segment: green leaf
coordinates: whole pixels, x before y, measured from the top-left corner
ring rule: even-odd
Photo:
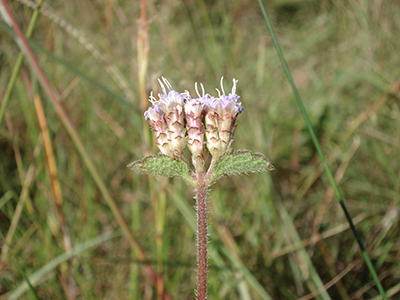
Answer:
[[[190,185],[195,186],[195,182],[189,174],[190,170],[188,164],[184,161],[178,158],[175,158],[161,154],[155,156],[148,156],[138,161],[133,162],[127,166],[132,170],[137,172],[141,174],[151,174],[155,176],[178,177],[186,181]]]
[[[217,181],[221,177],[225,175],[237,175],[251,173],[263,172],[275,170],[273,166],[270,162],[264,155],[256,153],[257,154],[252,154],[252,152],[248,150],[239,150],[233,153],[229,152],[224,154],[219,158],[214,167],[214,173],[209,182],[211,184]]]

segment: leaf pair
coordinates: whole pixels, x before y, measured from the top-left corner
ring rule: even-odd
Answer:
[[[243,174],[271,171],[275,169],[267,158],[261,154],[252,154],[252,152],[248,150],[240,150],[235,152],[227,152],[222,155],[215,164],[215,165],[207,176],[207,185],[214,184],[217,180],[225,175],[239,175]],[[196,186],[196,181],[187,163],[181,159],[160,154],[156,156],[148,156],[138,161],[136,161],[128,165],[133,171],[144,174],[151,174],[157,176],[177,177],[182,179],[191,186]]]

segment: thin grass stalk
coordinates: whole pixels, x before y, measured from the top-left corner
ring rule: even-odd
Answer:
[[[337,281],[341,280],[345,275],[349,274],[362,259],[363,258],[359,258],[350,263],[343,271],[326,284],[320,289],[316,292],[321,292],[327,290],[337,283]],[[316,294],[313,292],[302,297],[297,299],[298,300],[308,300],[315,299]],[[354,297],[352,298],[354,299],[358,299],[360,298]]]
[[[140,269],[138,265],[135,261],[137,258],[134,252],[135,251],[131,251],[130,256],[132,261],[130,265],[129,284],[130,299],[140,299],[140,284],[139,280],[140,276]],[[131,223],[131,227],[134,232],[138,232],[140,229],[140,219],[141,215],[140,208],[140,201],[132,201],[131,208],[131,217],[132,215]],[[136,183],[135,181],[135,185],[137,185]]]
[[[37,93],[34,97],[34,104],[41,134],[43,139],[43,144],[46,167],[49,177],[51,188],[55,202],[56,212],[57,218],[58,216],[59,227],[63,236],[63,242],[65,250],[68,254],[72,249],[72,244],[67,225],[65,215],[63,209],[63,198],[59,180],[58,180],[56,163],[55,162],[54,155],[48,130],[46,119],[40,97]],[[70,299],[76,299],[76,285],[71,266],[68,267],[69,277],[69,288],[68,290]]]
[[[165,185],[167,184],[167,180],[164,179],[157,183],[159,187],[159,195],[156,200],[157,204],[155,209],[157,209],[156,214],[157,214],[156,221],[156,237],[157,259],[157,270],[159,278],[162,279],[163,269],[164,269],[163,262],[163,239],[165,214],[166,204],[166,196]],[[159,280],[157,288],[158,296],[159,300],[163,299],[164,282],[161,280]],[[151,191],[155,194],[155,189]]]
[[[298,282],[305,281],[308,288],[314,295],[315,299],[332,300],[329,294],[325,288],[323,283],[307,252],[304,247],[293,253],[297,264],[293,267],[299,269],[298,278],[299,278]],[[289,216],[289,214],[283,205],[279,205],[278,211],[280,215],[283,222],[284,228],[286,228],[286,237],[292,244],[301,243],[301,239],[296,228],[294,224],[294,220]]]
[[[5,204],[6,206],[6,203],[12,199],[14,194],[11,190],[9,190],[3,194],[0,198],[0,211]]]
[[[126,99],[130,103],[134,103],[134,97],[128,82],[124,77],[120,71],[115,65],[111,63],[106,54],[105,54],[95,45],[90,41],[80,29],[76,28],[60,16],[50,7],[48,3],[44,3],[40,9],[40,13],[51,20],[63,29],[78,42],[87,49],[88,52],[93,55],[93,57],[100,61],[104,66],[105,71],[108,73],[124,93],[126,95]],[[16,0],[19,2],[31,8],[36,9],[36,2],[29,0]]]
[[[342,136],[339,142],[336,146],[337,150],[341,148],[359,126],[374,112],[389,99],[391,95],[397,95],[400,89],[400,80],[389,86],[389,87],[386,93],[377,100],[369,107],[356,118],[349,126],[345,132]],[[323,165],[320,163],[317,168],[303,186],[296,194],[296,199],[301,199],[309,189],[324,170]],[[327,161],[329,162],[333,160],[336,155],[331,155],[327,157]],[[318,152],[315,156],[319,156]],[[315,160],[314,158],[311,160]]]
[[[11,96],[19,71],[21,67],[24,56],[22,50],[19,54],[11,74],[10,80],[7,86],[0,109],[0,126],[4,117],[5,111],[8,105],[9,100]],[[26,37],[29,38],[32,36],[33,30],[37,20],[39,13],[40,8],[44,0],[39,0],[35,9],[33,13],[26,33]]]
[[[127,101],[126,97],[123,96],[114,92],[106,86],[102,84],[66,61],[56,56],[44,49],[38,44],[32,40],[28,40],[29,45],[36,51],[42,53],[51,60],[56,62],[88,82],[97,88],[105,92],[111,96],[115,99],[121,102],[122,104],[136,112],[140,112],[141,110],[135,106],[130,102]],[[0,22],[0,29],[4,30],[7,33],[14,37],[15,37],[15,32],[6,25]]]
[[[13,148],[18,172],[21,182],[23,182],[22,188],[23,188],[9,229],[5,239],[5,244],[2,250],[0,262],[4,262],[11,244],[13,236],[17,228],[25,201],[27,204],[28,212],[36,224],[39,224],[34,213],[33,208],[30,202],[29,191],[30,185],[34,180],[36,167],[31,163],[26,174],[24,171],[20,152],[16,144],[13,142]],[[69,297],[69,290],[67,281],[60,270],[56,269],[56,273],[60,283],[64,291]],[[44,243],[51,258],[55,257],[47,245],[44,233],[39,229],[38,231]],[[14,132],[12,124],[6,114],[6,122],[11,136],[14,136]],[[39,141],[34,151],[34,157],[37,157],[41,148],[41,144]],[[34,291],[29,282],[28,284],[33,293]],[[24,278],[23,270],[19,269]],[[15,250],[12,256],[15,257]],[[0,266],[0,275],[2,270]]]
[[[22,185],[22,190],[12,218],[11,223],[5,238],[5,243],[2,248],[0,256],[0,275],[2,270],[2,264],[6,261],[9,249],[9,245],[11,245],[13,237],[18,225],[21,215],[24,204],[26,200],[29,196],[29,189],[34,177],[35,167],[31,164],[26,175],[24,173],[22,166],[22,161],[20,153],[18,148],[13,141],[13,146],[14,154],[16,161],[18,171]],[[7,117],[6,121],[11,136],[14,136],[12,124]]]
[[[324,166],[325,171],[330,183],[331,184],[348,221],[352,231],[356,239],[361,251],[368,268],[375,282],[379,292],[383,299],[383,300],[387,300],[387,297],[376,272],[369,257],[347,209],[342,196],[337,185],[336,184],[334,178],[320,146],[319,142],[315,134],[307,113],[292,77],[273,29],[263,4],[261,0],[258,0],[262,12],[267,26],[281,62],[298,104],[305,121],[312,140],[320,157],[322,165]]]
[[[52,257],[51,261],[42,266],[34,272],[30,274],[28,278],[29,282],[23,282],[15,289],[8,296],[7,300],[15,300],[20,299],[25,292],[28,288],[27,284],[31,284],[31,286],[35,286],[43,282],[44,278],[59,267],[63,263],[85,251],[91,248],[95,247],[104,242],[121,235],[121,233],[113,231],[111,232],[106,232],[94,238],[84,242],[78,245],[75,245],[71,252],[62,254],[56,257]]]
[[[33,52],[29,46],[27,41],[8,7],[6,0],[0,0],[0,11],[7,24],[13,28],[17,36],[17,42],[23,52],[30,63],[32,68],[38,77],[39,81],[54,107],[58,116],[71,138],[100,191],[118,222],[133,249],[136,251],[141,261],[145,261],[146,257],[140,245],[134,236],[128,224],[127,224],[115,202],[110,195],[105,184],[102,180],[89,156],[72,123],[64,109],[59,102],[59,97],[55,92],[40,66]],[[145,265],[145,269],[151,280],[155,283],[157,279],[156,273],[150,264],[146,263]],[[171,299],[166,290],[164,292],[166,299]]]
[[[148,61],[149,44],[148,35],[147,17],[146,8],[146,0],[140,0],[141,16],[140,20],[138,37],[137,41],[138,55],[138,73],[139,93],[141,108],[143,113],[147,109],[148,103],[148,98],[146,90],[146,80]],[[150,145],[150,135],[147,124],[145,119],[142,118],[143,124],[143,130],[145,142],[145,145]]]
[[[209,12],[211,12],[207,8],[206,2],[203,0],[197,0],[196,11],[197,9],[201,13],[202,21],[201,27],[205,30],[206,35],[205,40],[205,45],[202,46],[206,49],[206,54],[216,74],[222,74],[223,64],[221,58],[221,53],[216,40],[214,30]]]
[[[149,36],[147,20],[147,0],[140,0],[140,23],[137,43],[138,51],[138,70],[139,92],[141,107],[143,113],[147,110],[148,102],[148,97],[146,89],[146,79],[148,67],[149,40]],[[162,255],[163,251],[163,222],[160,221],[163,219],[163,213],[165,210],[160,209],[161,205],[161,198],[156,191],[162,190],[161,195],[165,191],[164,187],[160,187],[160,183],[155,181],[151,176],[148,176],[149,181],[150,197],[152,201],[154,212],[154,218],[156,230],[156,244],[157,266],[157,281],[156,285],[157,291],[157,299],[162,300],[164,297],[164,283],[162,278],[163,268],[163,259]],[[147,121],[142,117],[143,125],[144,145],[150,145],[150,133],[147,125]],[[146,155],[149,155],[149,149],[145,148]]]
[[[152,177],[148,176],[149,182],[150,197],[154,212],[154,225],[156,229],[156,245],[157,267],[157,280],[156,284],[157,294],[157,299],[162,300],[163,292],[162,271],[163,265],[162,260],[162,256],[159,255],[162,254],[162,236],[159,235],[158,226],[159,228],[159,200],[156,191],[159,187],[159,183],[155,181]]]
[[[177,67],[182,74],[184,78],[189,79],[192,75],[187,71],[184,63],[181,57],[177,48],[177,42],[173,40],[169,34],[168,29],[168,25],[163,22],[159,12],[156,9],[155,4],[151,1],[147,3],[152,15],[152,20],[156,23],[159,30],[164,43],[168,45],[169,51]]]
[[[13,258],[15,261],[16,266],[28,287],[29,289],[37,300],[41,300],[34,289],[29,279],[26,275],[23,268],[19,266],[19,261],[14,255]],[[5,242],[5,238],[1,232],[0,231],[0,236]],[[4,245],[8,247],[10,246],[6,241]],[[10,299],[9,297],[6,299]]]
[[[337,274],[335,263],[330,254],[329,251],[328,247],[324,241],[320,240],[317,243],[317,244],[321,250],[323,256],[325,261],[328,268],[327,268],[329,273],[332,278],[338,278],[338,272]],[[337,289],[342,300],[351,300],[350,296],[349,296],[345,287],[341,280],[337,280],[335,284],[336,289]]]

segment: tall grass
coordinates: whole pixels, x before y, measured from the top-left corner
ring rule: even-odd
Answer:
[[[335,195],[338,199],[347,220],[364,258],[366,264],[372,276],[382,298],[386,300],[386,294],[383,288],[363,243],[355,227],[352,219],[345,204],[343,197],[336,183],[326,159],[314,130],[300,96],[281,49],[264,6],[261,0],[258,0],[268,29],[281,62],[295,97],[305,121],[308,130],[321,162]]]
[[[130,173],[125,164],[157,151],[143,126],[141,89],[158,91],[156,78],[164,74],[179,91],[197,80],[210,90],[222,75],[239,79],[238,90],[245,109],[239,118],[234,148],[247,148],[267,154],[276,168],[275,173],[223,179],[211,193],[209,298],[217,299],[379,299],[379,294],[342,212],[334,198],[311,140],[305,128],[256,1],[146,1],[149,45],[148,62],[144,83],[140,83],[138,52],[140,5],[134,1],[45,1],[30,40],[41,67],[60,97],[59,101],[100,178],[94,179],[91,167],[83,158],[38,82],[37,76],[25,59],[15,80],[0,128],[0,215],[1,251],[8,248],[0,267],[0,300],[23,290],[22,299],[92,299],[156,299],[162,284],[173,299],[193,299],[196,280],[193,193],[180,181],[152,179]],[[396,33],[400,30],[399,6],[395,1],[275,1],[267,6],[278,39],[324,153],[374,267],[389,298],[399,296],[399,180],[400,162],[399,45]],[[66,252],[46,162],[45,148],[33,101],[36,94],[41,97],[63,201],[62,205],[72,249]],[[13,69],[17,66],[19,48],[5,23],[1,23],[0,96],[2,106]],[[105,199],[106,189],[143,250],[146,260],[136,254],[125,235],[119,234],[119,226]],[[33,16],[32,1],[7,2],[24,32]],[[162,281],[151,281],[144,268],[150,264]],[[99,188],[98,181],[104,182],[104,190]],[[13,238],[6,242],[11,229]]]

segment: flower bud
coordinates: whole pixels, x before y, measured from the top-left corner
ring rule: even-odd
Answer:
[[[148,118],[156,138],[156,144],[162,153],[169,156],[175,156],[173,155],[181,156],[186,143],[186,130],[184,126],[184,116],[183,107],[186,95],[181,94],[173,90],[169,82],[163,77],[163,82],[159,81],[163,91],[163,94],[159,94],[159,98],[158,102],[151,94],[150,101],[153,105],[153,107],[148,109],[145,113],[146,120]],[[165,84],[169,90],[168,94],[164,85]]]
[[[151,108],[150,108],[144,113],[146,121],[148,119],[152,129],[155,135],[156,140],[156,144],[162,153],[169,156],[173,156],[173,152],[171,152],[169,143],[170,141],[167,124],[165,120],[163,111],[161,110],[159,105],[157,105]]]
[[[197,89],[197,82],[196,84],[196,91],[199,97],[196,99],[188,98],[184,106],[188,139],[188,147],[192,154],[192,162],[196,169],[201,166],[200,164],[204,165],[205,150],[204,147],[204,135],[203,124],[202,120],[204,116],[204,104],[208,101],[209,95],[204,95],[204,88],[202,84],[201,85],[203,92],[203,96],[200,95]]]
[[[186,122],[188,137],[188,146],[193,156],[200,156],[204,158],[204,134],[202,121],[203,115],[203,110],[204,104],[198,99],[189,99],[185,104],[185,108]]]
[[[229,149],[234,139],[233,136],[236,126],[235,122],[238,115],[242,112],[243,108],[238,101],[240,97],[236,93],[236,88],[237,80],[233,79],[233,87],[231,93],[226,96],[223,87],[223,78],[221,78],[221,87],[223,94],[222,96],[218,89],[219,98],[213,98],[207,103],[206,108],[205,124],[206,128],[207,146],[213,157],[218,157]]]
[[[215,107],[215,98],[212,98],[206,106],[205,125],[206,130],[207,147],[212,156],[218,156],[221,151],[220,143],[219,130],[219,115],[213,107]]]
[[[186,137],[185,139],[186,130],[184,126],[184,111],[183,113],[184,95],[180,94],[175,91],[170,91],[166,97],[159,100],[166,104],[164,106],[165,118],[170,138],[170,146],[178,156],[182,154],[184,148],[186,143]]]

